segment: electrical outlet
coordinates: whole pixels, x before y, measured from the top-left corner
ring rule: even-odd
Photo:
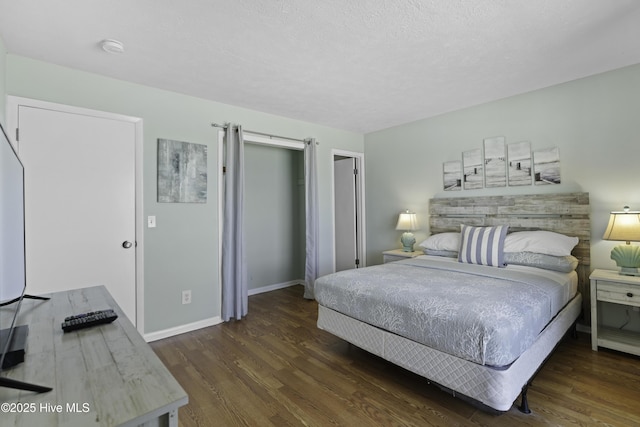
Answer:
[[[186,290],[182,291],[182,304],[190,304],[191,302],[191,290]]]

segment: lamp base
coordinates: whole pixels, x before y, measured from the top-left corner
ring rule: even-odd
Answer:
[[[406,252],[413,252],[414,250],[413,248],[416,241],[415,237],[414,237],[413,233],[409,232],[404,232],[406,233],[403,233],[401,238],[401,242],[403,246],[403,251]]]
[[[621,268],[620,273],[621,275],[636,276],[640,276],[640,273],[638,267],[640,267],[640,246],[633,246],[629,244],[624,245],[619,245],[613,248],[611,252],[611,259],[615,261],[617,266]]]
[[[621,267],[621,269],[619,272],[620,275],[633,276],[640,276],[640,271],[638,268],[630,267]]]

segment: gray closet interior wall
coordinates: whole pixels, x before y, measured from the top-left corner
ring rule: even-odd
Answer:
[[[245,147],[245,208],[246,252],[249,286],[250,290],[304,279],[305,243],[304,151],[247,143]]]

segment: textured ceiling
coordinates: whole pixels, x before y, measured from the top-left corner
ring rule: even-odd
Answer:
[[[8,52],[94,73],[278,115],[365,133],[633,64],[640,63],[640,0],[201,0],[0,0],[0,33]],[[98,42],[108,37],[123,41],[126,51],[119,56],[100,51]]]

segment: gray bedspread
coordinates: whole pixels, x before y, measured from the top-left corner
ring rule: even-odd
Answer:
[[[317,279],[314,290],[319,304],[354,318],[458,357],[480,364],[498,367],[509,365],[530,346],[548,323],[575,294],[575,288],[567,284],[569,274],[551,274],[542,270],[537,274],[534,268],[501,268],[464,264],[432,257],[417,258],[331,274]]]

